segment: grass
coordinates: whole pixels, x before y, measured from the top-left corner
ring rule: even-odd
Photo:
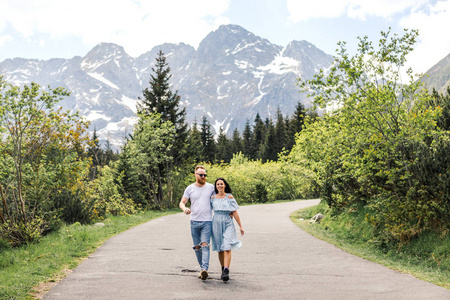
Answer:
[[[373,235],[370,225],[365,220],[366,211],[362,208],[345,212],[337,216],[331,216],[327,204],[321,203],[319,205],[294,212],[291,216],[292,221],[307,232],[318,238],[333,244],[345,251],[404,273],[408,273],[422,280],[450,289],[450,233],[443,236],[433,233],[424,233],[406,245],[400,247],[381,245]],[[310,223],[309,221],[316,213],[321,213],[326,217],[319,223]]]
[[[109,238],[130,228],[156,218],[173,213],[179,213],[179,208],[165,211],[146,211],[128,216],[110,216],[102,222],[106,226],[81,225],[76,223],[72,225],[62,227],[59,231],[50,234],[42,238],[40,242],[13,249],[3,243],[0,243],[0,299],[31,299],[36,298],[37,292],[35,288],[42,283],[57,282],[67,274],[69,270],[73,269],[85,258],[91,254]]]

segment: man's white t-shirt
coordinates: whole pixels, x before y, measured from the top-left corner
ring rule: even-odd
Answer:
[[[190,221],[212,221],[212,211],[210,201],[211,196],[214,192],[214,185],[206,182],[204,186],[199,187],[194,184],[189,185],[184,192],[183,197],[188,198],[191,202],[191,208]]]

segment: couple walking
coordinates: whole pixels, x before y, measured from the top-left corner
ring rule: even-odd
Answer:
[[[217,251],[222,270],[221,280],[225,281],[229,281],[229,270],[231,259],[231,249],[240,249],[242,242],[237,239],[233,219],[234,217],[240,228],[241,235],[245,235],[242,227],[239,215],[237,211],[238,207],[237,203],[231,193],[231,189],[227,182],[222,178],[218,178],[213,185],[206,182],[206,171],[204,167],[200,165],[195,167],[195,174],[196,182],[188,186],[185,190],[179,206],[185,214],[190,214],[191,233],[193,240],[195,253],[201,268],[199,276],[202,280],[206,280],[208,276],[208,272],[210,252],[210,240],[212,236],[212,250]],[[185,207],[188,199],[191,203],[191,208]],[[211,215],[214,210],[214,217]]]

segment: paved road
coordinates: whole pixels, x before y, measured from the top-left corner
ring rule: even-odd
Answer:
[[[241,238],[244,247],[232,252],[231,277],[229,283],[223,283],[220,279],[220,267],[215,251],[211,255],[210,278],[204,282],[196,277],[199,270],[191,245],[189,218],[181,213],[160,218],[138,226],[110,239],[92,255],[75,269],[71,274],[45,294],[44,299],[244,299],[410,299],[450,299],[450,291],[347,253],[334,246],[310,236],[291,222],[289,216],[294,210],[317,204],[318,200],[309,200],[277,204],[247,206],[240,208],[240,214],[246,234]]]

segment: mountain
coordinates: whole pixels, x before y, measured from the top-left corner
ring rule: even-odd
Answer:
[[[311,78],[320,69],[328,68],[333,61],[332,57],[306,41],[293,41],[285,47],[273,44],[236,25],[223,25],[206,36],[199,45],[197,50],[187,44],[162,44],[136,58],[129,56],[121,46],[109,43],[100,43],[82,58],[41,60],[16,58],[6,60],[0,63],[0,74],[4,74],[7,81],[17,85],[27,84],[33,81],[44,86],[49,85],[54,88],[60,86],[68,89],[72,95],[59,103],[64,109],[76,111],[91,121],[90,130],[96,129],[101,140],[109,139],[113,145],[119,146],[127,134],[131,133],[135,120],[136,104],[144,89],[149,86],[149,81],[158,51],[162,50],[171,69],[171,82],[173,90],[178,92],[181,98],[181,105],[186,107],[188,123],[200,122],[203,116],[207,117],[218,134],[220,126],[230,134],[236,127],[242,132],[247,120],[253,121],[258,112],[262,118],[274,117],[278,107],[284,115],[291,115],[300,100],[307,108],[311,103],[299,90],[296,84],[298,77]]]
[[[449,54],[430,69],[425,73],[426,75],[421,79],[429,89],[436,89],[440,93],[445,93],[450,85],[450,54]]]

